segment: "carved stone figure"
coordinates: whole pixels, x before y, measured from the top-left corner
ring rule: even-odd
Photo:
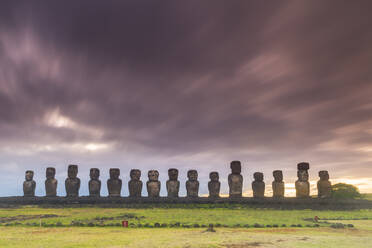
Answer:
[[[57,186],[58,182],[55,178],[56,171],[54,167],[49,167],[47,168],[46,169],[46,175],[45,186],[46,196],[49,197],[55,197],[57,194]]]
[[[273,170],[274,181],[272,182],[273,196],[273,197],[278,198],[283,198],[284,196],[285,189],[285,185],[283,181],[283,174],[281,170],[275,170],[274,172]]]
[[[259,172],[255,172],[254,175],[254,179],[255,179],[252,183],[253,197],[258,198],[262,198],[264,197],[265,189],[265,184],[263,180],[264,176],[263,173]]]
[[[178,197],[179,193],[180,183],[178,180],[178,170],[174,168],[172,168],[168,170],[168,172],[169,180],[167,180],[166,185],[168,196],[169,197]]]
[[[100,170],[97,168],[91,168],[90,171],[90,176],[91,180],[89,182],[89,196],[94,197],[100,197],[101,183],[101,182],[99,179],[100,174]]]
[[[308,181],[309,177],[308,171],[309,169],[309,163],[305,162],[302,162],[297,165],[298,169],[297,176],[298,174],[298,179],[295,183],[296,193],[296,197],[301,198],[306,198],[310,196],[310,185]]]
[[[328,171],[319,171],[319,175],[320,179],[317,183],[318,195],[319,198],[330,198],[332,193],[332,190],[331,183],[329,180],[329,176]]]
[[[130,172],[130,177],[132,179],[128,182],[129,192],[129,196],[132,197],[141,197],[142,190],[143,184],[141,180],[140,179],[141,175],[141,171],[137,169],[132,169]]]
[[[25,173],[25,180],[23,184],[23,188],[24,196],[28,197],[32,197],[36,195],[35,194],[36,182],[33,180],[34,172],[30,170],[27,170]]]
[[[189,180],[186,182],[187,196],[188,197],[198,197],[199,185],[199,181],[197,180],[198,176],[198,174],[196,170],[189,170],[187,174]]]
[[[208,182],[209,196],[209,197],[214,198],[218,198],[220,193],[220,187],[221,183],[219,181],[219,176],[218,172],[211,172],[209,175],[210,181]]]
[[[110,176],[110,179],[107,180],[107,185],[108,189],[109,197],[120,197],[121,193],[122,184],[122,180],[120,178],[119,180],[120,173],[120,169],[116,168],[110,168],[109,172]]]
[[[79,195],[80,184],[80,180],[81,179],[77,178],[78,170],[78,166],[76,165],[69,165],[68,168],[68,177],[65,181],[66,196],[69,197],[78,197]]]
[[[229,191],[229,197],[233,198],[237,197],[241,197],[242,195],[243,178],[241,174],[241,162],[239,161],[232,161],[230,165],[232,172],[228,177]]]
[[[148,196],[151,197],[159,197],[160,193],[160,188],[161,184],[159,180],[158,181],[159,173],[157,170],[150,170],[149,172],[148,170],[148,175],[149,181],[147,181],[147,186]]]

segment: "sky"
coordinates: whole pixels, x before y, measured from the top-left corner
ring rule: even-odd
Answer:
[[[49,166],[57,167],[58,195],[65,195],[64,182],[69,164],[79,164],[80,195],[88,195],[89,168],[97,167],[101,169],[102,195],[107,195],[106,182],[109,176],[109,168],[120,168],[123,182],[122,196],[128,195],[129,170],[136,167],[142,171],[142,181],[147,182],[147,170],[156,169],[160,172],[161,195],[166,195],[167,168],[179,168],[180,195],[184,195],[188,169],[198,169],[201,195],[208,194],[209,171],[220,172],[221,194],[228,193],[227,177],[230,172],[229,164],[233,160],[240,160],[242,164],[244,195],[252,196],[251,184],[254,172],[263,172],[267,195],[271,195],[272,170],[283,170],[287,195],[294,195],[297,163],[304,161],[310,162],[310,182],[314,194],[319,170],[328,170],[332,183],[344,182],[357,185],[361,192],[372,192],[372,30],[371,1],[270,1],[199,1],[195,0],[181,1],[168,0],[160,1],[59,1],[55,0],[25,1],[1,0],[0,5],[0,196],[23,195],[22,186],[25,170],[35,170],[36,195],[44,195],[45,168]],[[144,186],[142,195],[148,195]]]

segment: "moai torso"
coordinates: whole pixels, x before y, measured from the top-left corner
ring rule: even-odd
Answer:
[[[90,176],[91,180],[89,182],[89,196],[94,197],[99,197],[100,195],[101,185],[101,181],[99,180],[100,172],[98,168],[94,168],[90,169]]]
[[[263,173],[259,172],[255,172],[257,173],[254,173],[254,179],[255,179],[252,183],[253,197],[258,198],[262,198],[264,197],[265,189],[265,184],[263,181]]]
[[[306,198],[310,196],[310,185],[308,181],[309,175],[308,176],[309,163],[308,163],[303,162],[298,164],[298,169],[297,176],[298,174],[298,179],[295,183],[296,193],[296,197],[301,198]]]
[[[208,183],[209,197],[214,198],[218,198],[220,193],[220,187],[219,176],[218,172],[212,172],[209,174],[210,180]]]
[[[142,182],[140,179],[141,175],[141,171],[137,169],[133,169],[130,171],[130,175],[131,179],[128,183],[129,191],[129,196],[132,197],[141,197],[143,183]]]
[[[331,183],[329,180],[329,176],[328,171],[319,171],[319,175],[320,179],[317,183],[318,195],[319,198],[330,198],[332,193],[332,188]]]
[[[178,197],[179,195],[179,191],[180,183],[178,180],[178,170],[173,168],[172,168],[168,170],[169,181],[168,179],[166,183],[167,193],[168,197]]]
[[[285,189],[285,185],[283,181],[283,174],[281,170],[277,170],[273,172],[274,180],[272,183],[273,195],[274,198],[282,198],[284,197]]]
[[[237,197],[241,197],[242,195],[243,178],[241,174],[241,165],[240,161],[232,161],[230,165],[232,172],[228,177],[229,191],[229,197],[233,198]]]
[[[34,197],[35,195],[36,182],[33,180],[34,172],[29,170],[30,171],[26,171],[25,176],[25,180],[23,184],[23,188],[24,196],[29,197]]]
[[[161,185],[159,180],[158,182],[159,172],[156,170],[150,170],[148,173],[148,175],[149,181],[147,181],[147,185],[148,197],[159,197],[160,193],[160,187]]]
[[[45,186],[46,196],[49,197],[55,197],[57,194],[57,186],[58,182],[55,178],[55,172],[56,174],[55,168],[51,167],[48,167],[46,170],[46,175]]]
[[[198,197],[199,185],[199,183],[197,179],[198,175],[197,171],[195,170],[189,170],[187,174],[188,174],[188,179],[190,179],[186,182],[187,196],[188,197]]]
[[[116,168],[110,168],[110,172],[109,170],[110,175],[110,179],[107,180],[107,184],[109,196],[112,197],[120,197],[121,193],[122,184],[122,180],[120,178],[119,180],[120,173],[120,169]]]
[[[78,197],[79,195],[80,184],[80,180],[78,177],[77,179],[78,169],[77,165],[69,165],[68,168],[68,177],[65,181],[66,196],[69,197]]]

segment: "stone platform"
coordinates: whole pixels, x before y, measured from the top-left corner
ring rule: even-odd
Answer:
[[[25,205],[36,205],[52,207],[62,207],[66,206],[73,207],[91,206],[104,207],[111,207],[152,206],[161,207],[165,206],[170,207],[177,207],[177,204],[211,204],[215,207],[227,207],[230,205],[242,204],[248,207],[259,208],[290,209],[333,209],[337,210],[352,209],[372,209],[372,201],[364,200],[357,200],[325,199],[311,198],[301,199],[293,197],[278,199],[269,197],[261,198],[244,197],[238,198],[231,198],[223,197],[219,198],[199,197],[195,198],[183,197],[174,198],[162,197],[153,198],[145,197],[138,198],[124,197],[91,197],[87,196],[77,197],[27,197],[17,196],[15,197],[0,197],[0,207],[15,207]]]

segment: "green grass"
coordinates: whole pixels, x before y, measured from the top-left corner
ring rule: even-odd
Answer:
[[[144,209],[124,208],[98,208],[94,207],[74,208],[49,208],[29,207],[0,209],[0,247],[108,247],[112,248],[117,247],[228,247],[324,247],[330,248],[357,247],[369,247],[372,242],[372,210],[335,211],[327,210],[287,210],[255,209],[233,205],[228,208],[206,208],[195,205],[190,209],[180,208],[148,208]],[[230,226],[217,228],[215,233],[205,232],[206,228],[128,228],[107,226],[111,223],[119,223],[126,218],[130,223],[141,224],[167,223],[168,225],[177,222],[188,225],[217,223]],[[307,229],[306,225],[315,223],[304,219],[310,219],[316,215],[328,223],[321,223],[321,227]],[[73,222],[104,224],[104,227],[82,227],[68,226]],[[336,229],[330,228],[331,223],[341,222],[345,224],[353,224],[355,228]],[[252,228],[254,222],[263,225],[286,224],[287,227],[271,228]],[[65,227],[40,227],[28,226],[33,223],[39,224],[56,225],[59,221]],[[243,225],[250,224],[249,228],[233,227],[237,224]],[[42,218],[46,215],[56,215],[59,217]],[[289,227],[293,224],[300,224],[304,227]]]
[[[195,224],[203,225],[214,224],[220,224],[232,227],[238,224],[242,225],[255,223],[268,225],[281,224],[291,225],[292,224],[298,224],[305,225],[310,223],[305,220],[317,216],[322,219],[372,219],[372,210],[337,211],[323,210],[278,210],[264,209],[242,208],[236,207],[235,209],[217,208],[210,209],[198,208],[187,209],[181,208],[169,208],[134,209],[112,208],[96,208],[92,207],[80,208],[51,208],[23,207],[15,209],[0,209],[0,223],[4,224],[8,223],[12,224],[17,223],[24,225],[35,223],[54,224],[60,223],[65,226],[70,225],[73,221],[87,224],[91,222],[95,223],[114,224],[119,223],[123,220],[127,220],[131,223],[138,224],[149,224],[160,223],[173,224],[178,222],[182,224],[192,225]],[[41,215],[56,215],[59,217],[45,218]],[[10,217],[16,217],[11,220]]]

